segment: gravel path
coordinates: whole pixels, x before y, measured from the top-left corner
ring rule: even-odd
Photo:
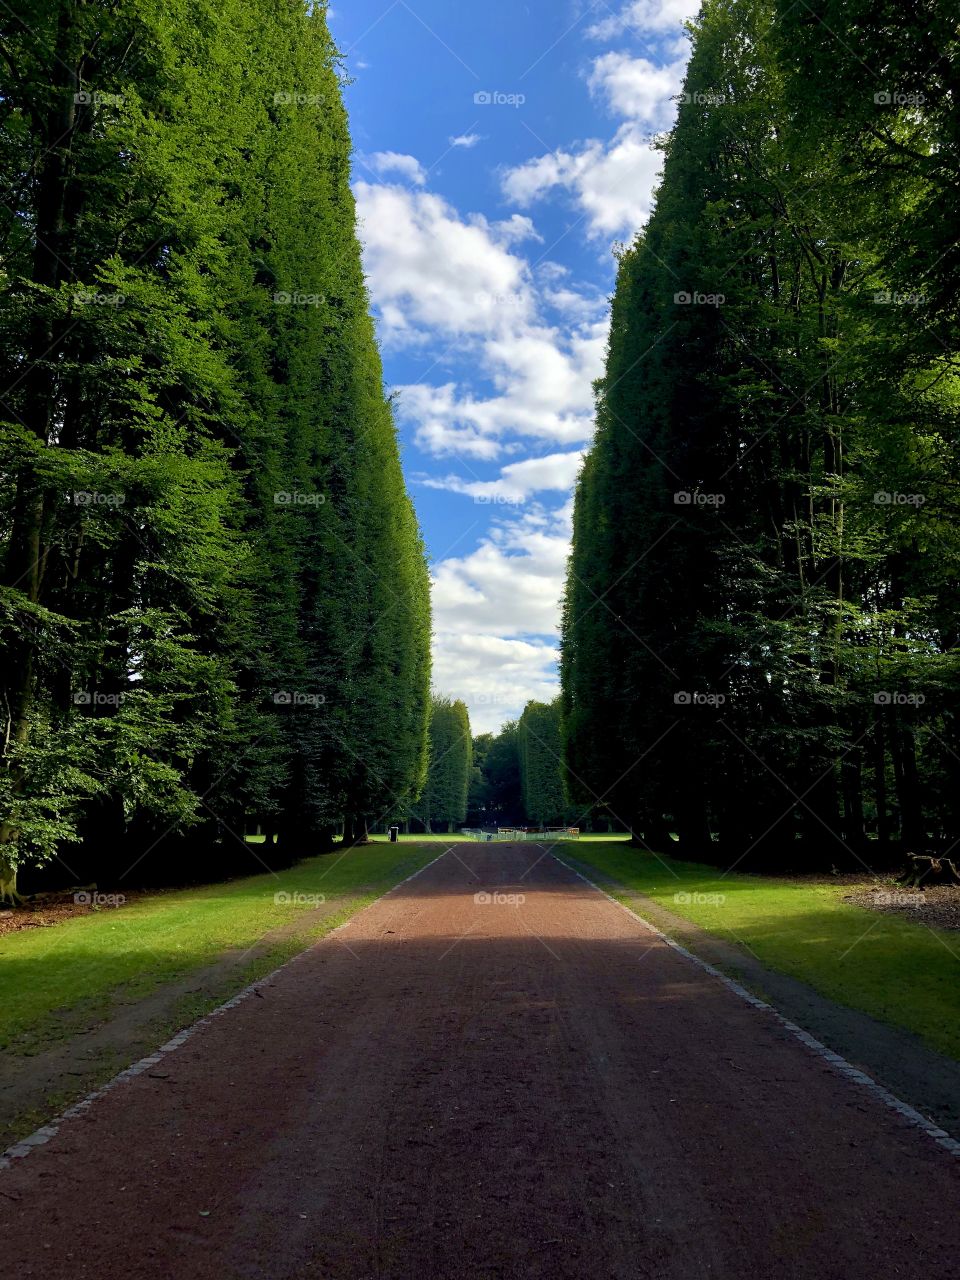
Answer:
[[[286,967],[255,995],[211,1021],[152,1069],[115,1087],[0,1178],[5,1273],[16,1276],[238,1280],[506,1277],[817,1280],[955,1277],[958,1273],[960,1162],[804,1047],[771,1016],[751,1007],[549,856],[534,847],[461,845]]]

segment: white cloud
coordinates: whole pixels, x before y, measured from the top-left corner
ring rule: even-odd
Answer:
[[[374,303],[381,309],[385,342],[398,344],[415,339],[419,330],[438,330],[450,337],[485,334],[504,326],[506,312],[532,317],[534,303],[527,262],[509,251],[509,243],[524,229],[528,235],[533,226],[528,217],[493,225],[481,216],[464,220],[443,198],[429,192],[412,192],[400,186],[358,182],[355,188],[360,216],[365,266]]]
[[[485,635],[454,635],[435,648],[433,668],[434,688],[464,700],[469,708],[472,733],[497,732],[505,721],[517,718],[529,700],[550,701],[558,693],[559,685],[555,670],[558,654],[557,647],[544,641],[517,640]]]
[[[605,314],[608,306],[608,297],[604,294],[597,292],[585,294],[566,287],[545,288],[542,294],[543,300],[552,307],[566,316],[582,323]]]
[[[661,155],[650,146],[649,139],[637,125],[630,123],[620,126],[609,145],[593,139],[576,151],[556,151],[527,162],[505,173],[502,182],[504,193],[523,207],[527,207],[557,188],[565,189],[573,195],[586,217],[588,231],[595,236],[632,236],[648,217],[652,207],[653,193],[661,165]]]
[[[627,31],[644,32],[673,32],[684,22],[696,16],[700,8],[700,0],[631,0],[621,11],[588,28],[586,34],[596,39],[610,39]]]
[[[550,284],[556,284],[570,276],[570,268],[556,261],[545,259],[538,263],[536,270],[538,278]]]
[[[434,569],[434,684],[438,689],[455,690],[468,704],[475,733],[495,729],[505,720],[519,715],[528,699],[551,700],[558,688],[555,666],[558,655],[555,641],[569,542],[570,502],[560,510],[545,512],[540,508],[497,526],[472,554],[441,561]]]
[[[507,245],[512,245],[529,240],[533,240],[539,243],[543,243],[543,238],[537,231],[531,218],[514,212],[509,219],[501,220],[491,224],[491,229],[500,243]]]
[[[434,570],[434,623],[437,633],[487,635],[502,637],[552,636],[558,630],[560,601],[569,546],[568,506],[557,512],[534,511],[495,527],[471,554],[439,561]]]
[[[586,218],[588,232],[595,237],[632,237],[650,215],[661,164],[661,153],[650,146],[653,135],[671,126],[677,112],[675,99],[682,86],[689,46],[685,40],[669,49],[672,61],[658,62],[612,50],[594,59],[587,79],[591,92],[605,101],[611,111],[623,120],[608,143],[594,138],[569,149],[557,149],[507,170],[500,176],[504,194],[525,209],[556,190],[570,193]]]
[[[481,135],[474,133],[462,134],[464,135],[453,136],[448,139],[450,146],[456,148],[471,149],[477,145],[482,139]]]
[[[464,494],[482,502],[520,503],[534,494],[546,491],[559,491],[568,492],[572,489],[582,462],[583,450],[563,452],[526,459],[503,466],[499,478],[489,481],[465,480],[459,475],[425,477],[420,480],[425,486]]]
[[[391,151],[383,151],[361,159],[363,164],[379,176],[395,173],[415,185],[422,186],[426,181],[426,173],[419,161],[414,156]]]
[[[671,126],[676,113],[676,103],[672,100],[682,86],[686,56],[665,65],[656,65],[644,57],[634,58],[623,52],[609,52],[594,60],[588,82],[592,92],[605,97],[611,110],[616,114],[641,123],[653,130],[660,130]]]
[[[490,434],[490,414],[481,398],[467,393],[462,396],[457,382],[436,386],[421,383],[398,387],[397,411],[399,419],[414,426],[416,442],[422,450],[435,456],[454,454],[462,458],[489,460],[497,458],[503,452],[503,445],[496,435]]]
[[[571,301],[547,298],[525,259],[513,250],[518,243],[539,238],[531,218],[518,214],[494,223],[478,215],[462,216],[439,196],[397,186],[361,182],[356,184],[370,294],[380,314],[382,336],[387,347],[417,347],[430,342],[437,352],[453,351],[457,360],[468,354],[474,376],[473,385],[415,383],[400,387],[399,415],[414,428],[416,443],[427,452],[490,459],[516,448],[509,437],[528,437],[561,445],[581,444],[592,431],[592,383],[602,370],[607,328],[606,314],[586,303],[558,327],[544,318],[545,305]],[[488,386],[478,390],[476,378]]]
[[[509,436],[529,437],[564,445],[584,443],[592,433],[593,401],[592,382],[602,371],[607,329],[607,318],[563,331],[538,324],[486,336],[477,357],[478,373],[487,373],[496,394],[483,395],[454,381],[440,386],[417,384],[399,387],[398,415],[414,426],[419,447],[438,456],[448,454],[491,460],[513,449]]]

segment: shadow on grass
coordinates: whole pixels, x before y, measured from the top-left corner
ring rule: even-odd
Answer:
[[[47,928],[30,928],[0,937],[0,1045],[54,1015],[116,995],[126,1002],[140,998],[160,984],[177,979],[232,952],[244,953],[273,931],[281,932],[312,912],[335,915],[349,902],[365,904],[428,863],[438,850],[381,845],[303,861],[287,870],[219,884],[142,896],[128,904],[108,902],[85,915],[74,917]]]

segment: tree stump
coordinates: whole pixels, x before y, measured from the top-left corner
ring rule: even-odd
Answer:
[[[930,855],[909,854],[910,867],[901,878],[901,882],[912,887],[921,888],[927,885],[960,885],[960,873],[952,859]]]

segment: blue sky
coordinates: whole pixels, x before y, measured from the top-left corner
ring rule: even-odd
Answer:
[[[698,9],[690,0],[573,0],[460,4],[445,0],[357,0],[331,11],[331,26],[353,80],[346,93],[355,149],[354,176],[365,262],[389,389],[395,393],[405,469],[427,543],[434,580],[434,687],[468,703],[475,732],[496,728],[534,697],[548,699],[556,692],[557,622],[567,552],[572,486],[592,428],[592,382],[602,371],[616,241],[629,240],[648,214],[660,160],[648,139],[672,123],[688,47],[681,23]]]

